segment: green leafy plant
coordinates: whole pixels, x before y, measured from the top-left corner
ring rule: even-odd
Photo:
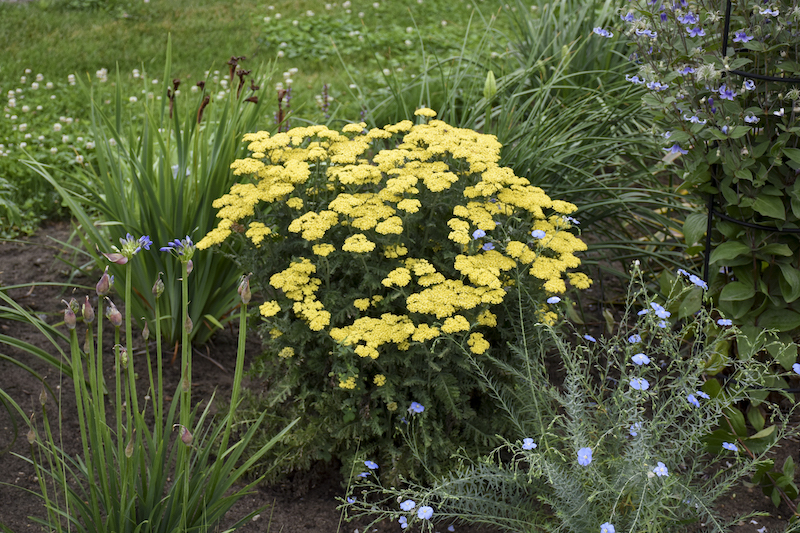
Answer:
[[[274,382],[274,395],[255,407],[278,403],[286,413],[302,413],[306,422],[293,437],[295,466],[306,466],[311,460],[379,453],[383,463],[392,465],[386,476],[415,471],[413,459],[395,440],[398,417],[415,403],[438,413],[424,439],[434,464],[445,463],[458,446],[485,448],[494,435],[491,410],[464,356],[451,348],[448,336],[466,340],[477,355],[493,344],[502,346],[516,335],[506,322],[506,306],[514,307],[516,288],[524,284],[537,294],[542,305],[529,309],[546,322],[556,318],[545,299],[565,292],[567,282],[581,289],[591,284],[586,274],[573,272],[586,245],[570,231],[576,222],[570,215],[576,206],[550,197],[496,162],[500,146],[494,138],[431,119],[436,113],[424,107],[415,113],[424,122],[416,125],[409,120],[367,131],[364,123],[344,126],[342,133],[320,126],[297,128],[271,136],[265,131],[246,135],[252,156],[233,163],[236,174],[251,177],[214,202],[221,222],[197,244],[200,249],[232,241],[243,269],[250,272],[267,301],[259,307],[268,351],[261,365],[264,378]]]
[[[229,79],[218,92],[187,91],[178,95],[180,80],[163,83],[160,97],[149,93],[143,101],[135,102],[123,98],[118,83],[113,112],[109,117],[101,104],[92,98],[92,127],[96,145],[96,166],[87,167],[84,176],[85,189],[66,186],[41,164],[30,162],[30,166],[50,182],[62,197],[79,225],[87,250],[101,268],[106,262],[101,252],[111,252],[111,243],[123,238],[128,231],[144,232],[144,228],[153,228],[152,235],[157,242],[167,242],[176,235],[191,236],[203,235],[215,226],[210,203],[229,189],[236,179],[229,167],[231,161],[245,152],[239,138],[260,120],[268,94],[267,77],[247,78],[249,71],[237,65],[238,58],[232,58]],[[228,319],[237,304],[233,295],[239,272],[233,261],[224,257],[214,258],[201,253],[193,263],[193,275],[189,282],[190,318],[198,326],[191,331],[190,340],[202,343]],[[169,287],[164,297],[156,301],[149,289],[160,271],[173,280],[180,276],[174,264],[150,255],[129,269],[113,263],[110,270],[122,284],[131,275],[136,296],[129,302],[135,317],[151,317],[156,306],[160,307],[165,337],[174,343],[181,337],[180,294],[177,287]],[[168,50],[164,79],[170,78],[170,54]],[[204,81],[196,84],[206,90]]]
[[[598,531],[684,531],[691,523],[702,522],[710,531],[725,531],[744,516],[726,522],[715,513],[715,502],[745,476],[770,471],[773,462],[766,457],[775,439],[756,447],[757,438],[739,434],[711,440],[706,437],[717,427],[726,427],[730,407],[749,399],[771,369],[751,352],[732,362],[726,382],[705,375],[706,363],[716,357],[722,341],[733,341],[742,335],[712,308],[683,316],[680,306],[688,294],[702,291],[693,281],[675,279],[666,300],[647,290],[639,267],[634,267],[624,315],[614,336],[596,338],[588,334],[564,335],[543,324],[536,324],[521,313],[517,318],[525,333],[512,349],[513,357],[504,361],[501,350],[490,349],[480,360],[462,348],[492,396],[497,410],[505,415],[510,425],[499,448],[480,459],[464,457],[464,465],[427,487],[416,484],[386,488],[373,475],[353,486],[345,506],[350,516],[368,515],[419,524],[426,531],[452,520],[498,525],[511,530]],[[769,421],[776,436],[796,435],[797,429],[788,423],[792,414],[769,404]],[[425,430],[426,418],[416,418],[406,431],[409,446],[417,453],[416,436]],[[773,485],[791,489],[791,462]],[[514,378],[510,384],[499,379],[487,362],[497,365]],[[713,331],[717,342],[703,342]]]
[[[191,325],[185,327],[182,358],[182,378],[169,402],[165,393],[162,373],[161,322],[157,306],[154,322],[157,352],[154,370],[148,343],[144,359],[134,355],[130,312],[124,317],[108,297],[112,280],[105,272],[96,287],[98,308],[95,333],[95,311],[87,294],[83,305],[71,300],[64,311],[64,322],[69,331],[72,378],[75,390],[82,453],[74,458],[59,446],[60,440],[51,423],[46,390],[40,395],[41,422],[31,423],[27,437],[31,447],[31,457],[20,457],[34,464],[48,517],[38,521],[55,531],[105,532],[110,531],[130,532],[213,531],[227,511],[259,481],[233,488],[250,466],[292,428],[290,424],[248,458],[242,453],[255,433],[264,415],[230,448],[233,414],[237,407],[243,371],[247,308],[250,295],[246,278],[240,286],[240,338],[229,411],[216,419],[209,413],[213,398],[202,411],[191,405],[191,350],[186,338]],[[182,271],[181,312],[188,316],[188,266],[194,248],[189,242],[173,241],[167,248],[178,256]],[[115,330],[113,381],[107,383],[103,367],[103,314]],[[128,234],[118,253],[128,260],[127,269],[144,256],[133,257],[153,244],[147,236],[136,239]],[[142,404],[135,377],[137,369],[145,372],[148,388],[147,398]],[[81,313],[87,332],[83,350],[79,348],[76,311]],[[131,276],[125,277],[124,303],[133,298]],[[164,282],[157,278],[154,294],[162,296]],[[255,514],[255,510],[231,527],[235,529]],[[124,346],[120,341],[123,325],[125,330]],[[145,327],[143,337],[149,339],[149,328]],[[113,414],[107,415],[107,401]]]
[[[686,220],[686,242],[696,254],[703,250],[710,255],[709,287],[720,309],[739,324],[753,327],[755,334],[763,328],[790,333],[800,327],[800,268],[796,260],[799,245],[797,235],[800,206],[795,177],[800,166],[795,108],[800,97],[796,84],[800,68],[788,51],[796,47],[799,38],[792,28],[799,18],[793,3],[780,1],[767,6],[746,2],[734,2],[728,27],[718,5],[700,3],[659,11],[645,2],[633,2],[621,13],[627,24],[622,31],[630,42],[638,71],[629,82],[648,88],[642,104],[655,114],[658,126],[663,132],[667,160],[675,160],[674,170],[682,180],[681,188],[699,196],[697,210],[718,210],[712,230],[713,248],[708,248],[703,238],[706,231],[706,214],[699,211]]]

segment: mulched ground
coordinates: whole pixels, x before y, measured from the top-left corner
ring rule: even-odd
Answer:
[[[344,495],[342,480],[335,465],[321,465],[312,471],[275,485],[262,487],[238,503],[230,512],[231,522],[255,509],[265,508],[258,519],[239,530],[246,532],[366,532],[363,524],[341,522],[337,499]],[[61,259],[72,260],[71,253],[57,242],[70,239],[70,226],[61,223],[47,227],[23,242],[0,242],[0,286],[49,281],[67,282],[73,270]],[[15,532],[43,531],[29,516],[44,517],[43,503],[36,495],[38,487],[31,465],[10,453],[0,454],[0,522]],[[195,357],[193,363],[193,397],[203,402],[215,391],[224,398],[229,395],[235,356],[236,335],[233,330],[215,336],[209,347],[209,358]],[[786,506],[775,509],[758,488],[741,485],[718,508],[723,515],[731,516],[752,511],[762,511],[770,515],[737,525],[733,533],[761,533],[781,531],[787,525],[790,512]],[[47,381],[60,397],[65,448],[74,454],[81,449],[74,408],[74,394],[69,377],[60,376],[36,358],[0,344],[0,352],[17,358],[45,375]],[[62,300],[71,297],[71,292],[58,287],[35,285],[7,291],[20,304],[54,324],[61,321]],[[5,361],[0,361],[0,388],[9,394],[27,411],[38,410],[42,384],[28,373]],[[52,350],[33,327],[0,318],[0,333],[31,342],[45,349]],[[9,445],[13,437],[13,426],[7,412],[0,407],[0,449]],[[800,460],[800,445],[795,441],[787,441],[777,451],[779,465],[788,454]],[[12,446],[13,452],[26,458],[31,453],[23,431]],[[455,525],[457,533],[491,533],[488,528]],[[376,533],[401,531],[397,523],[379,525],[369,531]],[[176,384],[180,369],[166,365],[166,379]],[[73,279],[73,284],[93,286],[97,280],[78,276]],[[48,408],[52,414],[56,412],[55,398],[48,398]],[[248,353],[257,353],[258,343],[255,339]],[[449,524],[439,524],[438,529],[443,533]],[[83,297],[87,292],[76,291],[75,296]]]

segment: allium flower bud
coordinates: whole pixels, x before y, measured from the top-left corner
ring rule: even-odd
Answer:
[[[113,277],[108,276],[108,267],[106,266],[105,270],[99,281],[96,286],[96,291],[99,296],[104,296],[108,294],[113,282]]]
[[[184,329],[185,329],[187,333],[191,334],[191,333],[193,329],[193,323],[191,319],[187,313],[184,324]]]
[[[496,80],[492,70],[488,70],[483,93],[484,97],[487,101],[492,99],[497,93],[497,89]]]
[[[160,277],[162,273],[160,273],[153,287],[152,292],[157,300],[165,290],[165,286],[163,282]]]
[[[251,300],[251,293],[249,281],[250,275],[248,275],[243,277],[239,285],[238,289],[238,293],[241,298],[243,303],[246,304]]]
[[[40,403],[42,406],[46,405],[47,399],[47,393],[45,388],[43,387],[40,392],[39,399]]]
[[[142,336],[145,341],[149,340],[150,332],[148,323],[143,317],[144,325],[142,332]]]
[[[82,307],[82,315],[86,323],[92,323],[95,318],[95,313],[93,308],[90,302],[88,295],[85,297],[85,301]]]
[[[193,439],[192,435],[186,427],[180,424],[176,424],[174,427],[180,427],[180,436],[181,440],[184,444],[188,446],[192,444]]]
[[[125,449],[125,454],[127,458],[131,458],[133,454],[134,448],[134,440],[132,436],[131,438]]]
[[[128,360],[128,355],[127,350],[124,346],[119,345],[114,346],[119,350],[119,355],[120,363],[122,368],[125,369],[127,368]]]
[[[109,298],[108,300],[109,305],[106,311],[106,318],[116,327],[121,327],[123,321],[123,317],[114,304]]]
[[[64,318],[65,324],[69,330],[74,330],[76,326],[76,317],[74,312],[67,303],[67,307],[64,312]]]
[[[189,273],[190,275],[193,270],[193,261],[190,259],[187,263],[187,276]]]
[[[35,443],[36,439],[36,434],[33,428],[30,428],[28,432],[27,433],[27,439],[29,443],[29,444],[33,445]]]

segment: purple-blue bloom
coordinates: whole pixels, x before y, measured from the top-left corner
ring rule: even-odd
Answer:
[[[696,391],[697,396],[707,400],[710,399],[710,396],[706,393],[703,391],[700,390]]]
[[[546,233],[542,230],[533,230],[531,233],[532,237],[536,239],[543,239],[546,235]]]
[[[417,413],[421,413],[426,409],[422,405],[417,402],[412,402],[408,410],[410,412]]]
[[[700,407],[699,401],[697,400],[693,394],[689,394],[687,397],[687,401],[691,404],[696,407]]]
[[[479,239],[486,236],[486,232],[481,229],[477,229],[472,233],[473,239]]]
[[[160,248],[160,251],[165,252],[169,252],[178,257],[183,261],[187,261],[191,260],[196,248],[190,237],[188,235],[183,239],[176,239],[168,243],[168,245]]]
[[[625,79],[630,82],[637,84],[643,84],[645,80],[641,80],[637,75],[631,76],[626,74]]]
[[[628,338],[628,342],[632,344],[640,343],[642,340],[641,336],[638,334],[633,334]]]
[[[545,301],[549,304],[556,304],[560,302],[561,301],[560,297],[556,296],[553,296],[549,298]]]
[[[727,450],[736,452],[738,449],[736,445],[732,443],[724,442],[722,444],[722,448],[726,449]]]
[[[636,437],[638,435],[638,431],[641,430],[642,425],[641,421],[636,423],[632,424],[629,429],[629,433],[632,437]]]
[[[415,508],[416,504],[413,500],[407,499],[400,504],[400,508],[404,511],[409,511]]]
[[[663,149],[670,153],[674,153],[687,154],[689,150],[682,149],[678,143],[674,143],[672,147]]]
[[[630,382],[630,387],[635,390],[639,390],[644,391],[649,389],[649,383],[646,379],[642,378],[632,378]]]
[[[530,450],[534,449],[538,446],[537,445],[532,438],[524,438],[523,441],[522,449],[525,450]]]
[[[747,79],[744,83],[744,89],[750,91],[755,90],[755,84],[753,80],[752,80]]]
[[[733,101],[733,98],[737,96],[737,93],[731,89],[727,88],[726,84],[722,84],[718,91],[720,98],[729,100]]]
[[[792,367],[793,371],[798,374],[800,375],[800,363],[794,363]]]
[[[731,319],[721,318],[717,320],[717,324],[720,326],[731,326],[733,323]]]
[[[665,310],[661,305],[655,302],[650,302],[650,306],[654,309],[656,316],[663,319],[671,317],[671,312]]]
[[[779,15],[779,11],[776,9],[771,9],[767,8],[759,11],[761,15],[777,17]]]
[[[613,33],[600,27],[595,27],[593,30],[594,33],[598,35],[606,38],[610,38],[613,37]]]
[[[736,32],[735,32],[733,40],[733,42],[737,42],[746,43],[751,40],[753,39],[753,37],[746,34],[745,30],[740,30]]]
[[[667,84],[663,84],[657,81],[647,82],[646,87],[651,90],[658,91],[666,90],[669,86]]]
[[[658,463],[657,461],[657,466],[653,469],[653,473],[660,477],[665,476],[669,476],[668,471],[664,463],[659,461]]]
[[[744,121],[747,123],[752,124],[759,123],[760,119],[751,113],[744,117]]]
[[[689,11],[689,12],[682,16],[677,17],[677,19],[681,24],[687,25],[696,24],[700,19],[693,12]]]
[[[705,36],[706,35],[704,29],[701,27],[689,27],[691,28],[686,28],[686,30],[692,38]]]
[[[686,75],[691,74],[695,72],[694,68],[690,66],[685,66],[684,68],[678,71],[681,74],[685,76]]]
[[[363,462],[370,470],[378,469],[378,464],[372,461],[368,460]]]
[[[637,365],[645,365],[650,363],[650,358],[646,355],[643,353],[638,353],[631,357],[632,362]]]
[[[418,509],[418,513],[417,514],[418,518],[425,520],[427,520],[431,518],[433,514],[433,509],[429,506],[423,506]]]
[[[608,522],[601,524],[601,526],[600,533],[615,533],[615,529],[614,525]]]
[[[591,463],[592,459],[592,452],[591,448],[585,447],[578,450],[578,463],[582,466],[587,466]]]
[[[489,251],[495,249],[494,243],[488,242],[484,244],[483,243],[482,250],[487,251]]]
[[[708,287],[707,283],[697,276],[693,274],[689,276],[690,281],[695,285],[707,291]]]
[[[633,22],[636,20],[634,16],[633,12],[629,12],[625,15],[621,15],[621,19],[626,22]]]
[[[649,29],[646,29],[642,30],[637,30],[635,31],[636,35],[644,35],[649,37],[654,40],[657,36],[657,32],[654,32]]]
[[[596,342],[596,340],[593,336],[586,334],[585,334],[583,338],[588,341],[592,342]],[[798,373],[800,373],[799,371]]]

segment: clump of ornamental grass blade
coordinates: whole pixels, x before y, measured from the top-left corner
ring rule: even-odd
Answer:
[[[490,524],[512,530],[603,531],[685,531],[688,524],[701,523],[710,531],[724,531],[746,516],[723,521],[715,510],[715,503],[736,483],[767,463],[766,455],[776,441],[760,447],[744,433],[725,440],[708,437],[716,427],[727,427],[732,406],[754,396],[769,368],[750,353],[730,362],[728,380],[710,378],[705,371],[726,344],[742,334],[710,307],[682,318],[680,306],[688,293],[704,290],[700,285],[677,277],[666,302],[646,289],[637,265],[627,297],[627,310],[616,335],[597,338],[587,334],[565,335],[544,324],[518,317],[524,333],[512,350],[512,358],[502,358],[502,350],[491,349],[480,359],[463,349],[481,380],[491,393],[496,411],[505,415],[509,425],[498,448],[480,459],[465,457],[461,466],[427,486],[412,483],[389,488],[381,485],[378,478],[368,474],[353,485],[344,504],[350,518],[365,515],[407,524],[419,523],[425,532],[453,521]],[[415,418],[406,431],[408,444],[420,460],[425,459],[424,444],[417,440],[428,420]],[[768,415],[776,436],[798,433],[786,423],[791,415],[770,404]],[[509,384],[499,379],[487,362],[498,366],[514,378]],[[422,505],[432,511],[421,517]]]
[[[413,401],[425,406],[430,422],[424,439],[433,462],[442,464],[461,445],[475,449],[489,446],[496,431],[491,406],[463,353],[456,349],[451,338],[469,345],[471,353],[479,357],[491,346],[503,346],[516,335],[509,318],[516,291],[525,286],[540,302],[526,311],[549,323],[557,316],[545,299],[566,292],[568,282],[578,289],[590,286],[589,277],[575,271],[584,243],[573,234],[579,221],[569,216],[577,207],[549,196],[497,163],[500,147],[495,138],[434,120],[435,112],[424,108],[415,111],[421,123],[404,122],[368,130],[364,123],[346,125],[340,133],[318,125],[272,135],[262,131],[244,136],[253,155],[232,164],[242,181],[214,203],[221,222],[197,244],[199,249],[234,242],[242,268],[251,272],[266,301],[259,308],[268,353],[258,364],[273,385],[271,399],[286,413],[304,413],[306,422],[294,436],[294,466],[307,466],[311,460],[353,456],[357,449],[393,466],[388,475],[417,472],[412,458],[395,438]]]

